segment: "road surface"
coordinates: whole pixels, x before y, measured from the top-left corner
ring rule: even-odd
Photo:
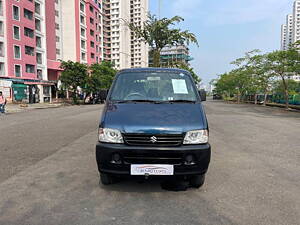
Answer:
[[[212,159],[205,185],[200,189],[190,189],[180,192],[162,190],[159,180],[140,183],[130,180],[106,187],[99,185],[94,152],[97,136],[96,132],[102,106],[75,106],[62,108],[38,110],[13,114],[0,117],[0,225],[94,225],[98,224],[109,225],[114,224],[127,225],[192,225],[243,224],[298,225],[300,220],[300,113],[285,112],[284,110],[244,105],[228,104],[217,101],[207,101],[205,105],[210,127],[210,141],[212,145]]]

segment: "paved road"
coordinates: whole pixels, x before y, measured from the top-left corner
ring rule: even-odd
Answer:
[[[99,186],[94,153],[97,123],[102,106],[87,106],[40,110],[9,115],[0,119],[0,225],[61,225],[132,224],[145,225],[238,224],[299,225],[300,218],[300,114],[274,109],[244,105],[236,105],[208,101],[205,105],[210,125],[211,133],[210,141],[213,147],[212,161],[205,185],[200,190],[190,189],[184,192],[173,192],[162,190],[158,181],[152,181],[141,184],[134,181],[127,181],[107,187]]]

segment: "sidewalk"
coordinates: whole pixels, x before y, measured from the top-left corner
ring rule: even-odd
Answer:
[[[15,113],[19,112],[28,111],[36,109],[40,109],[55,108],[61,107],[65,105],[64,103],[37,103],[35,104],[8,104],[7,103],[5,112],[9,114],[11,113]]]

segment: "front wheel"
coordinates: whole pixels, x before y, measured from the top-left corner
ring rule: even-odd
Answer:
[[[100,173],[100,182],[104,185],[109,185],[114,183],[114,179],[113,179],[112,175],[104,173]]]
[[[205,174],[201,175],[195,175],[190,178],[189,183],[190,181],[190,186],[194,188],[199,188],[204,184],[205,180]]]

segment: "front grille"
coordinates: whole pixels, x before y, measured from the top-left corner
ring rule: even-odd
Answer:
[[[165,147],[178,146],[182,144],[183,140],[183,135],[179,134],[166,134],[168,135],[160,134],[156,135],[150,134],[124,134],[123,136],[126,144],[134,146],[161,146]]]

